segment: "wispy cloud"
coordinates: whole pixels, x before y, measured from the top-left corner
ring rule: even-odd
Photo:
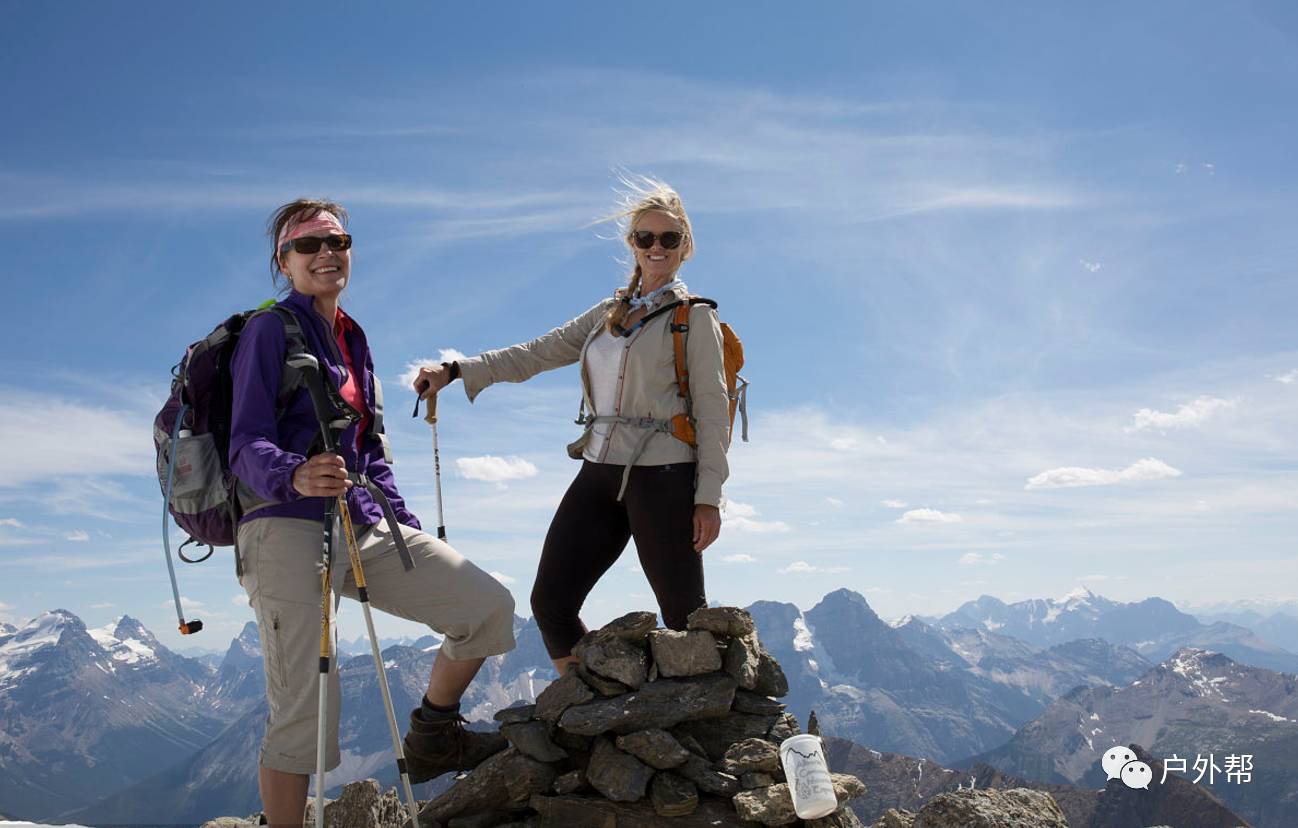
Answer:
[[[0,520],[0,526],[5,526],[13,528],[24,528],[24,524],[16,518],[5,518]]]
[[[1292,384],[1298,381],[1298,369],[1276,376],[1275,377],[1276,381],[1285,384]]]
[[[97,610],[114,608],[116,605],[110,602],[101,602],[99,603],[91,604],[90,607],[92,609],[97,609]]]
[[[992,565],[1004,560],[1005,556],[1000,553],[985,554],[976,552],[969,552],[961,556],[957,563],[961,565]]]
[[[915,523],[960,523],[964,520],[961,515],[954,513],[949,513],[929,508],[920,508],[907,511],[895,521],[900,524]]]
[[[231,596],[230,603],[237,606],[250,606],[250,599],[246,593],[238,593]]]
[[[839,566],[829,567],[825,567],[814,565],[802,560],[798,560],[778,570],[782,574],[826,574],[841,573],[850,571],[850,567],[843,567]]]
[[[518,456],[501,457],[486,455],[488,456],[460,458],[456,460],[456,466],[461,475],[469,479],[501,484],[507,481],[518,480],[534,477],[539,473],[537,466]]]
[[[1030,478],[1025,486],[1027,490],[1111,485],[1120,483],[1141,482],[1180,477],[1182,472],[1155,458],[1144,458],[1123,469],[1117,470],[1081,467],[1063,467],[1044,471]]]
[[[64,535],[65,540],[73,542],[88,542],[90,538],[89,534],[82,530],[74,530]]]
[[[892,509],[905,509],[909,504],[905,501],[897,499],[885,499],[880,502],[884,507]]]
[[[1134,414],[1133,424],[1126,429],[1130,432],[1148,429],[1174,429],[1196,427],[1201,425],[1219,410],[1233,408],[1238,404],[1239,400],[1211,397],[1200,397],[1181,406],[1175,412],[1167,413],[1143,407]]]
[[[1086,270],[1092,273],[1099,271],[1102,267],[1102,263],[1089,261],[1083,259],[1079,262]]]
[[[201,601],[182,595],[180,599],[182,610],[186,612],[190,612],[203,610],[205,606]],[[167,600],[157,605],[159,609],[165,609],[174,610],[175,604],[173,600]]]
[[[825,501],[832,507],[836,509],[841,509],[845,505],[842,499],[830,496],[826,496]]]
[[[752,563],[756,563],[756,559],[749,555],[740,553],[723,556],[721,560],[726,563],[745,564]]]
[[[723,509],[725,515],[724,526],[731,529],[742,532],[762,534],[769,533],[786,533],[791,531],[791,527],[783,521],[765,521],[757,520],[758,510],[753,506],[727,499]]]
[[[0,468],[0,488],[24,486],[35,483],[47,486],[52,478],[119,474],[144,475],[155,473],[150,452],[140,450],[150,441],[152,414],[145,411],[131,411],[87,404],[56,396],[31,393],[20,388],[0,388],[0,444],[8,446],[6,461]],[[41,434],[42,440],[31,440],[32,434]]]

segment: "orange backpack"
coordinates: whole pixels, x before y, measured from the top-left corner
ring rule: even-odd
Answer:
[[[707,304],[716,310],[717,302],[701,297],[692,296],[654,312],[663,312],[673,307],[670,329],[673,335],[676,374],[679,394],[686,402],[686,413],[672,416],[672,436],[692,446],[697,446],[692,419],[692,401],[689,388],[689,374],[686,357],[686,346],[689,328],[688,320],[691,307],[696,304]],[[720,322],[723,341],[723,363],[729,406],[730,436],[733,437],[733,427],[736,411],[741,415],[741,440],[748,442],[748,427],[746,407],[746,390],[749,382],[738,374],[744,363],[743,345],[738,336],[726,322]]]

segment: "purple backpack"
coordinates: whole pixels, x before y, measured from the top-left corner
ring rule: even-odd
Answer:
[[[273,306],[273,299],[259,308],[231,315],[203,339],[191,344],[174,370],[170,396],[154,420],[154,437],[159,481],[164,497],[163,532],[169,570],[171,566],[168,513],[190,537],[176,552],[188,564],[208,559],[216,546],[235,546],[236,572],[243,575],[236,544],[237,525],[241,513],[228,458],[232,405],[231,363],[240,334],[253,315],[272,312],[284,321],[288,356],[308,350],[300,324],[289,310]],[[299,372],[286,366],[277,398],[283,403],[302,382]],[[208,554],[198,558],[186,558],[182,549],[191,543],[209,546]]]

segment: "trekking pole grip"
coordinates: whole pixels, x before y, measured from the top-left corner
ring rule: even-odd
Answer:
[[[437,396],[435,393],[426,398],[427,406],[424,420],[431,425],[435,425],[437,421],[436,407],[437,405]]]

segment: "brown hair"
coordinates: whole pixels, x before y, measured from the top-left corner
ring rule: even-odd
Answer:
[[[345,227],[348,221],[347,211],[338,203],[326,200],[300,198],[278,208],[272,215],[268,222],[267,231],[272,243],[270,265],[273,286],[286,291],[287,287],[279,285],[279,278],[282,272],[277,241],[284,228],[290,224],[295,224],[314,218],[324,211],[336,216]]]
[[[682,256],[682,264],[691,257],[694,249],[691,224],[678,193],[663,181],[646,176],[621,174],[618,179],[621,185],[620,203],[613,213],[604,217],[604,221],[616,221],[623,231],[622,236],[629,248],[636,223],[646,212],[661,212],[677,221],[684,236],[682,243],[685,247]],[[606,331],[617,333],[629,311],[629,301],[640,287],[641,269],[637,262],[629,276],[627,286],[619,292],[620,300],[610,310],[605,321]]]

